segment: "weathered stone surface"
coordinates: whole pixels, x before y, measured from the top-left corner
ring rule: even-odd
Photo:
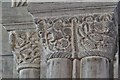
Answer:
[[[16,60],[16,64],[20,79],[21,78],[29,78],[33,77],[36,78],[34,77],[38,78],[40,75],[41,74],[35,75],[37,76],[33,75],[34,76],[30,75],[36,73],[36,69],[37,69],[37,73],[41,71],[39,71],[40,65],[40,52],[39,47],[40,49],[39,44],[39,40],[37,35],[35,31],[27,31],[29,32],[23,31],[12,31],[14,32],[10,32],[10,38],[9,36],[10,40],[9,43],[10,43],[12,50],[12,54],[13,52],[14,57]],[[30,74],[25,75],[25,73],[27,73],[30,72]],[[30,69],[28,70],[26,72],[26,69]],[[35,72],[34,73],[34,68],[35,68]],[[25,72],[24,70],[25,68]],[[33,70],[31,70],[32,68]]]
[[[1,37],[2,40],[1,45],[2,43],[1,48],[2,46],[2,52],[5,52],[0,54],[1,55],[12,55],[12,54],[9,43],[9,34],[2,26],[2,39]]]
[[[79,78],[83,77],[86,78],[93,77],[97,78],[110,77],[111,72],[109,72],[113,70],[113,64],[109,64],[108,60],[112,61],[116,52],[115,46],[116,42],[116,28],[114,24],[113,11],[116,5],[116,3],[96,3],[92,2],[94,3],[28,3],[28,7],[23,7],[24,6],[22,4],[16,5],[12,8],[4,8],[3,11],[3,21],[2,23],[4,27],[5,27],[7,31],[13,32],[10,43],[12,42],[12,51],[15,53],[14,58],[15,60],[13,68],[11,68],[13,77],[17,77],[17,75],[13,75],[18,73],[14,69],[18,68],[19,76],[21,78],[40,78],[38,77],[45,78]],[[33,40],[37,38],[35,37],[31,38],[32,34],[28,35],[32,29],[34,31],[37,26],[39,37],[41,40],[42,46],[38,48],[40,53],[39,59],[40,60],[36,62],[41,62],[40,64],[28,63],[35,57],[32,55],[28,55],[30,50],[33,52],[37,50],[31,49],[32,47],[33,46],[37,45],[39,41],[34,45],[30,44],[30,47],[29,44],[35,41],[28,41],[32,39]],[[37,25],[33,23],[34,18]],[[32,14],[30,15],[29,13],[28,15],[28,11]],[[38,67],[42,68],[41,69],[40,71]],[[8,43],[7,39],[4,43],[6,42]],[[81,65],[82,63],[87,63],[82,65]],[[80,66],[85,66],[81,68]],[[93,56],[97,56],[98,57],[93,57]],[[17,7],[19,6],[23,6],[21,7]],[[17,63],[16,67],[15,63]],[[47,69],[47,73],[46,75],[46,71]],[[98,66],[101,65],[103,66]],[[107,68],[105,67],[108,66]]]
[[[15,58],[13,56],[13,68],[12,66],[13,70],[13,78],[19,78],[19,74],[17,70],[17,63],[16,65],[17,62]]]
[[[72,75],[73,73],[72,78],[80,78],[80,60],[76,59],[74,59],[73,62],[73,66]]]
[[[2,8],[2,15],[3,13],[2,18],[2,24],[4,28],[8,31],[15,30],[20,30],[31,29],[35,29],[35,26],[33,22],[33,17],[32,19],[31,15],[29,15],[27,11],[27,7],[16,7],[12,8]]]
[[[2,68],[3,70],[2,65],[2,56],[0,56],[0,80],[2,77]]]
[[[40,59],[41,57],[40,62],[40,78],[46,78],[47,74],[46,76],[47,71],[47,67],[46,56],[43,51],[42,46],[40,46],[41,55]]]
[[[29,32],[23,31],[13,31],[15,32],[10,32],[10,38],[9,42],[13,51],[12,51],[15,56],[17,60],[18,66],[20,64],[31,63],[35,63],[39,64],[40,60],[39,62],[40,58],[39,44],[39,40],[37,35],[36,32],[32,31],[27,31]]]
[[[2,78],[13,78],[13,56],[2,56]]]
[[[110,68],[109,65],[110,64],[108,59],[102,57],[96,56],[90,56],[92,57],[88,57],[81,59],[80,64],[80,78],[109,78],[110,77],[109,72],[110,74],[109,69]]]
[[[116,44],[117,36],[117,31],[116,27],[117,28],[113,20],[114,20],[113,15],[112,13],[98,14],[98,15],[93,13],[93,15],[91,15],[84,17],[85,21],[85,23],[83,20],[82,25],[81,23],[79,28],[78,26],[78,44],[79,44],[78,46],[80,51],[81,52],[77,55],[81,57],[89,56],[87,55],[92,56],[100,56],[109,58],[111,60],[113,59],[115,54],[117,50],[116,48],[117,42]],[[95,17],[96,16],[98,17]]]
[[[67,3],[53,3],[55,2],[51,3],[37,3],[39,2],[33,3],[32,2],[28,4],[28,10],[32,15],[33,13],[34,18],[46,17],[59,16],[70,15],[68,16],[80,14],[94,13],[92,12],[97,13],[112,12],[115,7],[117,3],[118,2],[109,3],[111,2],[98,2],[100,3],[96,2],[98,3],[92,2],[87,2],[79,3],[81,2]]]
[[[55,23],[50,24],[54,26],[47,25],[49,26],[47,26],[48,28],[47,30],[47,27],[45,31],[44,26],[45,25],[49,24],[49,20],[52,21],[51,19],[48,19],[48,22],[44,24],[43,25],[44,21],[45,21],[44,19],[43,24],[41,21],[39,24],[38,20],[39,21],[38,19],[36,22],[38,26],[38,33],[40,33],[39,35],[43,46],[44,52],[45,53],[47,53],[44,55],[47,55],[47,59],[56,58],[71,58],[72,54],[71,56],[72,44],[71,45],[72,41],[71,34],[72,34],[70,25],[69,24],[63,25],[62,20],[58,19],[59,20],[55,19],[56,20]],[[64,26],[69,26],[66,28],[62,27]],[[62,33],[63,30],[63,35]],[[48,34],[43,34],[46,33]],[[47,36],[46,38],[44,37]],[[48,45],[47,43],[48,41]],[[47,19],[46,20],[47,22]],[[45,32],[46,31],[48,32]]]
[[[119,53],[118,51],[116,55],[115,55],[114,68],[114,78],[118,78],[119,76],[119,69],[118,71],[119,67],[119,55],[118,57]]]
[[[100,0],[102,1],[94,0],[33,0],[35,1],[31,0],[26,0],[29,2],[118,2],[118,0]]]
[[[36,19],[37,28],[41,41],[42,46],[43,44],[44,49],[44,53],[46,53],[48,59],[60,57],[58,58],[73,58],[77,57],[80,58],[88,56],[101,56],[106,57],[112,60],[117,50],[116,49],[116,42],[117,32],[115,24],[113,20],[113,16],[112,12],[110,13],[96,13],[85,15],[81,14],[76,16],[68,16],[60,17],[44,18]]]
[[[19,75],[20,78],[40,78],[39,75],[40,77],[40,73],[39,69],[30,68],[32,69],[27,68],[25,69],[20,70]]]
[[[54,58],[47,61],[47,78],[72,78],[72,61],[70,59],[60,58]]]
[[[2,25],[0,23],[0,55],[2,55]]]
[[[72,58],[73,60],[77,58],[79,59],[84,58],[91,56],[96,56],[103,57],[103,60],[106,59],[113,61],[114,56],[117,50],[116,49],[116,40],[117,32],[116,28],[117,28],[114,22],[113,11],[114,8],[116,3],[104,3],[106,4],[98,3],[65,3],[67,4],[61,3],[49,3],[51,4],[46,3],[32,3],[28,4],[28,9],[33,16],[37,25],[37,29],[44,51],[43,51],[47,57],[47,61],[59,58],[69,59]],[[110,76],[109,70],[111,69],[113,70],[111,66],[103,61],[103,63],[106,67],[107,64],[109,66],[108,70],[105,66],[103,70],[103,74],[101,71],[100,73],[100,69],[93,69],[92,74],[90,75],[84,76],[84,78],[88,78],[90,77],[97,78],[101,77],[102,78],[109,78]],[[72,73],[75,78],[79,73],[73,71]],[[58,74],[57,68],[59,70],[56,66],[55,69],[57,70],[53,72],[57,74],[55,75],[59,75],[60,72],[61,74],[61,70]],[[50,68],[47,68],[50,74],[52,72]],[[93,74],[97,72],[101,74],[99,75],[100,76]],[[51,5],[51,7],[42,6],[44,4],[49,4],[46,6],[50,6]],[[101,64],[101,62],[98,63],[94,62],[92,63],[96,64],[94,65]],[[75,67],[78,67],[76,63],[73,68],[75,71]],[[56,76],[50,76],[50,78],[54,78]],[[43,10],[40,6],[40,5],[44,8]],[[82,72],[83,69],[81,70],[77,69]],[[36,8],[32,7],[35,6],[36,6]],[[76,75],[74,76],[74,74],[78,74]],[[72,63],[75,64],[75,62]],[[91,64],[88,65],[91,66]],[[86,74],[88,73],[86,72],[85,72]],[[60,62],[63,63],[65,62]],[[102,75],[105,74],[107,75]]]

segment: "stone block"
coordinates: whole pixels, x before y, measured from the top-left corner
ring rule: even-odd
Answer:
[[[2,77],[5,78],[13,78],[13,56],[2,56]]]
[[[2,40],[1,45],[2,43],[1,48],[2,46],[2,52],[4,53],[0,54],[1,55],[12,55],[11,51],[10,50],[9,39],[9,35],[7,31],[3,28],[2,29]]]

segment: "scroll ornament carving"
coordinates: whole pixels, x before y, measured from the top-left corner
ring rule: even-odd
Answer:
[[[10,33],[10,42],[12,49],[13,54],[14,54],[17,61],[16,60],[17,64],[17,65],[26,64],[30,64],[28,63],[33,64],[31,63],[35,64],[39,64],[40,62],[40,53],[39,49],[40,51],[39,46],[39,41],[38,36],[36,32],[29,32],[17,31],[19,32],[14,31]]]
[[[114,22],[113,13],[109,13],[104,14],[96,14],[90,15],[83,17],[83,19],[82,24],[79,24],[78,29],[79,41],[79,45],[81,52],[80,50],[79,57],[92,56],[101,56],[109,58],[111,60],[112,60],[115,54],[115,52],[114,52],[116,49],[115,50],[116,46],[115,48],[116,44],[116,37],[117,33],[115,24]]]
[[[71,56],[72,46],[71,41],[72,37],[72,33],[71,26],[69,22],[69,20],[68,22],[66,18],[66,20],[61,18],[53,18],[51,19],[47,18],[42,20],[40,19],[36,19],[35,21],[37,25],[37,28],[39,35],[40,38],[43,46],[44,46],[44,49],[47,55],[47,59],[55,58],[59,57],[60,58],[71,58],[72,54]]]
[[[49,57],[47,58],[51,59],[49,58],[61,57],[61,54],[62,56],[62,58],[69,58],[64,56],[68,55],[68,54],[70,59],[73,54],[73,53],[77,53],[78,58],[81,58],[87,56],[102,56],[112,59],[110,58],[114,57],[113,51],[115,51],[116,39],[116,28],[114,24],[113,13],[107,13],[97,14],[97,13],[95,14],[79,15],[71,17],[69,16],[60,17],[48,18],[35,19],[35,23],[37,24],[37,29],[39,33],[39,36],[42,42],[42,44],[44,47],[45,51]],[[62,54],[63,53],[64,53],[66,54]]]

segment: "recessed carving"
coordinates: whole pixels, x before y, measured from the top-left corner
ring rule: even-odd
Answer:
[[[35,21],[37,25],[37,29],[39,33],[42,43],[47,54],[52,54],[53,56],[53,53],[57,55],[58,55],[57,53],[67,53],[72,55],[72,56],[77,54],[77,57],[81,58],[87,56],[93,55],[93,56],[97,55],[106,57],[111,59],[113,56],[114,55],[112,52],[115,46],[116,42],[116,28],[113,19],[113,13],[107,13],[99,14],[95,13],[97,14],[81,15],[83,14],[79,15],[70,17],[70,16],[59,17],[47,18],[36,19]],[[112,53],[113,55],[111,55]]]
[[[36,32],[31,32],[33,31],[28,32],[22,31],[12,31],[14,32],[10,32],[10,43],[12,48],[12,52],[13,52],[17,61],[17,63],[18,65],[23,64],[28,64],[30,63],[33,64],[31,63],[38,64],[40,63],[40,56],[39,41],[38,36]]]
[[[50,56],[51,53],[51,58],[56,52],[56,56],[59,52],[60,53],[59,58],[61,54],[66,55],[67,52],[69,56],[70,53],[71,55],[71,50],[72,50],[71,46],[72,32],[70,23],[68,23],[68,21],[61,18],[50,18],[52,19],[47,18],[45,19],[39,20],[41,19],[36,20],[36,23],[38,27],[37,28],[42,44],[43,45],[45,50],[48,54]]]
[[[113,17],[111,13],[107,14],[98,14],[100,15],[96,14],[90,15],[90,17],[83,16],[83,18],[84,18],[82,23],[80,25],[79,23],[78,30],[78,35],[79,35],[78,37],[80,49],[80,52],[79,57],[91,55],[97,55],[103,56],[108,58],[112,58],[114,56],[112,54],[111,56],[109,55],[114,53],[111,52],[115,51],[112,49],[114,49],[116,42],[116,30],[114,29],[116,29],[113,19],[112,21]],[[90,53],[90,52],[94,52],[91,54]],[[87,18],[89,18],[89,22],[88,20]]]

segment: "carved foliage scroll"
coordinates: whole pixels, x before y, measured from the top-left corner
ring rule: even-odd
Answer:
[[[96,14],[85,16],[82,18],[82,22],[83,23],[79,24],[78,28],[79,42],[80,48],[81,52],[80,50],[80,55],[78,55],[82,57],[83,56],[93,55],[100,56],[98,55],[106,57],[111,58],[114,56],[114,52],[112,51],[115,51],[116,38],[116,28],[114,22],[113,14],[112,13],[110,14]]]
[[[48,58],[57,57],[63,57],[70,58],[71,56],[72,47],[71,43],[72,35],[72,31],[70,23],[68,20],[69,19],[57,18],[50,18],[52,19],[47,18],[45,19],[36,19],[37,28],[39,33],[40,39],[41,37],[42,45],[44,46],[45,52],[50,53],[46,56],[48,56]]]
[[[38,36],[36,32],[32,32],[18,31],[13,31],[12,33],[11,31],[10,37],[11,39],[10,40],[11,46],[13,50],[13,52],[17,60],[18,65],[21,64],[27,64],[32,63],[39,64],[40,60],[39,41]]]
[[[54,57],[52,56],[60,57],[58,56],[63,54],[61,53],[68,53],[68,55],[73,55],[77,53],[77,56],[80,58],[86,56],[91,56],[89,55],[98,56],[104,56],[109,58],[113,57],[112,50],[113,52],[115,47],[116,41],[116,28],[114,24],[114,22],[113,13],[105,13],[99,14],[95,13],[97,14],[89,14],[85,15],[83,14],[75,16],[69,16],[59,17],[47,18],[35,19],[35,21],[37,25],[37,29],[43,45],[46,52],[52,59]]]

